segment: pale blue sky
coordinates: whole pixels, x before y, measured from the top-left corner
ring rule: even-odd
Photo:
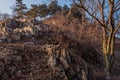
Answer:
[[[15,4],[15,0],[0,0],[0,12],[5,13],[13,14],[12,13],[12,9],[9,8],[11,7]],[[46,0],[23,0],[23,2],[28,6],[26,7],[30,7],[31,4],[36,4],[45,3]],[[68,0],[59,0],[59,3],[63,5],[65,3],[69,3]]]
[[[0,12],[4,13],[8,13],[6,12],[11,13],[10,6],[14,4],[14,0],[1,0],[0,3]]]

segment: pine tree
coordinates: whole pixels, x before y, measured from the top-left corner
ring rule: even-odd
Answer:
[[[69,10],[70,10],[68,6],[65,4],[62,9],[62,13],[65,15],[68,14]]]
[[[39,16],[42,17],[46,17],[49,13],[48,6],[46,4],[43,4],[39,5]]]
[[[14,10],[13,10],[16,14],[16,16],[14,17],[19,18],[23,18],[25,15],[27,8],[25,4],[24,5],[23,0],[16,0],[16,2]]]
[[[31,8],[28,10],[27,15],[29,18],[37,18],[35,17],[41,18],[46,17],[49,13],[48,6],[45,4],[40,4],[38,5],[31,5]]]
[[[32,3],[31,7],[27,12],[27,17],[31,19],[37,17],[38,15],[39,9],[38,5],[33,5]]]
[[[52,15],[56,13],[57,11],[61,11],[61,6],[58,5],[58,1],[56,0],[55,0],[51,1],[51,2],[48,6],[49,10],[49,14]]]
[[[77,6],[75,5],[71,5],[71,7],[69,11],[68,16],[72,18],[81,18],[82,16],[81,12]]]

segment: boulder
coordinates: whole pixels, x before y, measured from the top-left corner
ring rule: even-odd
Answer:
[[[18,41],[22,38],[21,37],[20,33],[9,33],[7,37],[6,38],[7,41],[10,42]]]

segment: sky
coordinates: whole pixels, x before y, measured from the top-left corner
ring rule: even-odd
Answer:
[[[12,10],[11,7],[15,4],[15,0],[0,0],[0,12],[3,13],[7,13],[12,14]],[[24,2],[26,4],[29,9],[30,7],[30,5],[33,4],[40,4],[45,3],[46,0],[23,0],[23,4]],[[58,1],[60,5],[64,5],[65,3],[69,4],[68,0],[58,0]]]

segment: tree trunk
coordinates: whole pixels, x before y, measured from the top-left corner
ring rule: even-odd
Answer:
[[[102,39],[102,46],[104,55],[105,67],[106,65],[107,63],[108,65],[107,52],[107,34],[106,36],[107,30],[106,32],[105,28],[102,28],[103,32]]]
[[[105,74],[106,80],[109,79],[110,79],[110,72],[114,62],[114,50],[115,38],[115,34],[113,32],[115,31],[111,31],[110,34],[107,35],[107,32],[104,27],[103,32],[103,51],[104,55],[105,67]]]
[[[109,79],[110,77],[110,67],[111,61],[110,63],[111,53],[110,55],[111,47],[112,36],[112,32],[111,31],[109,35],[108,33],[107,45],[106,43],[107,47],[106,45],[107,48],[106,53],[107,53],[106,57],[106,61],[107,61],[105,65],[105,69],[106,79]]]
[[[113,66],[114,60],[114,51],[115,39],[115,34],[113,33],[111,41],[110,49],[111,47],[110,53],[111,57],[110,55],[110,72],[112,67]]]

